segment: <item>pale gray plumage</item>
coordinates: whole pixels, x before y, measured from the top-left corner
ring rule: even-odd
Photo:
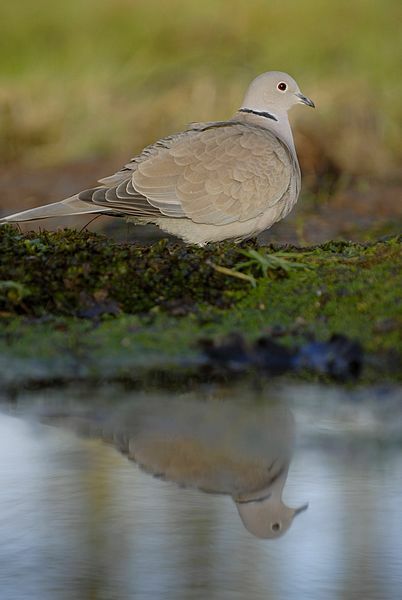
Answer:
[[[15,222],[57,216],[91,213],[102,213],[125,217],[139,224],[154,223],[165,231],[182,238],[187,242],[199,244],[226,239],[240,240],[258,234],[288,214],[297,200],[300,190],[300,171],[287,114],[292,105],[299,103],[314,106],[311,100],[302,95],[296,83],[289,75],[279,72],[268,72],[259,76],[249,85],[241,109],[228,121],[192,124],[186,131],[167,137],[146,148],[115,174],[100,180],[100,186],[82,192],[66,200],[6,217],[0,222]]]

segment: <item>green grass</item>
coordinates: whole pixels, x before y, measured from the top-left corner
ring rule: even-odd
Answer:
[[[9,226],[1,227],[0,265],[0,379],[12,377],[15,370],[38,372],[45,375],[91,373],[98,376],[125,375],[140,368],[181,364],[197,354],[197,340],[206,336],[219,337],[234,331],[242,332],[248,340],[279,326],[285,343],[294,345],[310,334],[324,341],[334,333],[342,333],[360,341],[367,352],[385,356],[402,354],[400,330],[402,313],[400,294],[402,283],[400,263],[401,241],[397,238],[366,245],[343,242],[330,242],[318,247],[301,249],[265,247],[257,253],[264,257],[262,269],[252,244],[242,246],[256,261],[247,266],[248,279],[240,279],[211,266],[220,265],[233,272],[245,259],[234,244],[224,243],[202,249],[161,243],[143,249],[126,244],[118,245],[101,236],[70,231],[22,235]],[[376,372],[373,380],[384,379],[384,373]]]
[[[295,110],[300,149],[309,157],[305,168],[315,170],[323,155],[336,169],[359,175],[391,176],[402,156],[401,133],[400,24],[401,16],[400,1],[343,0],[333,3],[322,0],[285,0],[281,2],[226,0],[204,0],[198,3],[185,0],[74,0],[56,4],[48,0],[3,3],[0,22],[0,158],[6,162],[16,160],[51,163],[101,154],[118,153],[122,156],[134,153],[158,136],[183,128],[188,121],[228,117],[239,104],[246,86],[253,76],[267,69],[287,70],[296,77],[302,89],[317,101],[317,111]]]

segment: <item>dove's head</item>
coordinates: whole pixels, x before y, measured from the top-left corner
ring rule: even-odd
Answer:
[[[235,501],[239,513],[243,523],[247,530],[255,536],[264,539],[275,539],[281,536],[288,530],[292,523],[295,516],[307,509],[308,505],[306,504],[296,509],[291,508],[285,505],[276,495],[269,494],[259,498],[242,501]]]
[[[307,504],[295,509],[285,505],[282,500],[282,491],[286,480],[288,469],[287,467],[283,467],[275,474],[265,489],[248,494],[241,495],[234,499],[240,516],[246,529],[258,538],[267,539],[276,539],[285,533],[290,527],[295,516],[307,509]]]
[[[270,71],[260,75],[252,81],[248,88],[243,101],[242,110],[247,110],[261,112],[268,112],[275,116],[285,113],[296,104],[304,104],[311,107],[315,106],[312,100],[302,94],[296,81],[289,75],[283,72],[275,71]]]

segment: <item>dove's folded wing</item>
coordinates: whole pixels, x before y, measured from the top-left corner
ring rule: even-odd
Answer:
[[[210,124],[190,130],[147,149],[113,176],[103,179],[102,183],[111,186],[87,190],[79,195],[80,199],[112,210],[121,211],[128,215],[150,217],[165,217],[187,218],[196,223],[222,225],[257,217],[276,204],[286,193],[291,183],[291,156],[287,148],[273,133],[261,128],[233,121],[222,123]]]

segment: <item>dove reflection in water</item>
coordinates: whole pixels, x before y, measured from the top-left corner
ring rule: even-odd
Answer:
[[[165,400],[151,399],[129,402],[112,413],[103,413],[101,418],[87,413],[60,417],[46,415],[44,421],[63,425],[92,437],[99,437],[112,444],[121,452],[137,463],[144,471],[162,479],[174,482],[183,487],[193,487],[209,493],[228,494],[234,500],[243,523],[248,531],[258,538],[278,538],[288,530],[295,516],[306,509],[306,504],[295,510],[285,505],[282,500],[282,492],[287,476],[292,453],[294,434],[294,421],[292,413],[285,405],[211,400],[207,402],[188,398]]]

